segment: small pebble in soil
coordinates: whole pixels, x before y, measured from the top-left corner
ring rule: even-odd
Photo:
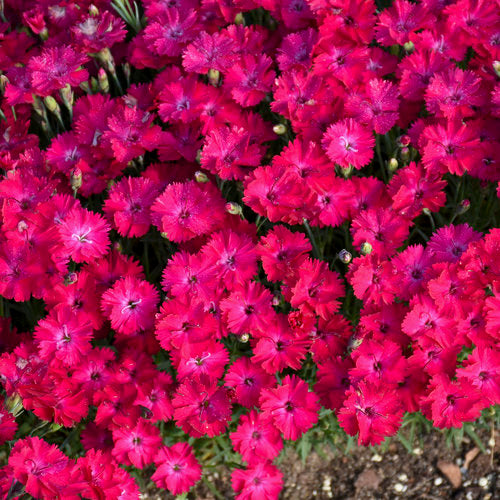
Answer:
[[[478,484],[481,488],[485,489],[488,488],[489,482],[488,478],[484,477],[482,477],[478,480]]]
[[[383,458],[382,457],[382,456],[376,453],[376,454],[373,455],[371,459],[374,462],[381,462]]]
[[[422,449],[417,447],[412,450],[413,454],[419,456],[423,454],[423,453]]]
[[[490,448],[494,448],[495,444],[495,439],[491,438],[488,441],[488,445]]]
[[[394,486],[394,489],[396,493],[402,493],[406,491],[407,490],[407,486],[400,483],[396,483]]]
[[[331,488],[331,478],[327,476],[325,476],[322,487],[322,490],[327,494],[325,495],[329,498],[333,498],[333,494]]]
[[[398,480],[402,482],[407,482],[408,480],[408,476],[404,473],[397,475]]]
[[[437,486],[439,486],[443,484],[443,478],[439,477],[437,477],[434,481],[434,485]]]

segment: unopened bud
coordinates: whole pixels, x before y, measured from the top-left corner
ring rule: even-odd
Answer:
[[[28,228],[28,224],[23,220],[21,220],[17,225],[18,232],[21,233],[27,230]]]
[[[469,199],[464,199],[460,204],[457,210],[458,214],[461,215],[468,211],[470,208],[471,204]]]
[[[131,72],[131,67],[129,63],[127,62],[122,65],[123,72],[128,83],[129,82],[130,84]]]
[[[410,151],[408,147],[403,147],[401,150],[401,159],[404,161],[408,161],[410,156]]]
[[[230,202],[226,203],[225,208],[227,212],[233,215],[241,215],[242,213],[242,206],[235,202]]]
[[[243,333],[240,337],[240,341],[243,343],[247,343],[248,342],[250,337],[248,333]]]
[[[91,77],[89,86],[91,91],[91,93],[98,93],[99,89],[99,85],[98,81],[95,77]]]
[[[42,41],[46,41],[47,40],[49,36],[47,27],[44,27],[39,33],[39,35]]]
[[[43,117],[46,113],[45,109],[41,100],[37,95],[33,94],[32,93],[33,102],[32,104],[35,111],[39,116]]]
[[[429,208],[425,207],[422,210],[423,214],[429,217],[430,216],[432,216],[432,214]]]
[[[394,173],[397,169],[399,164],[396,158],[391,158],[388,163],[388,168],[389,172]]]
[[[109,93],[110,87],[108,78],[106,72],[102,67],[98,71],[98,78],[99,86],[102,92],[105,94]]]
[[[272,306],[279,306],[281,302],[281,297],[276,295],[274,295],[272,301]]]
[[[196,171],[194,175],[195,175],[195,178],[196,182],[201,183],[205,183],[209,182],[209,178],[208,177],[204,172],[200,171]]]
[[[64,103],[69,110],[71,110],[73,106],[74,102],[74,94],[70,85],[68,83],[66,86],[61,89],[60,90],[60,95]]]
[[[5,402],[5,408],[15,417],[19,416],[24,410],[22,399],[18,394],[13,394],[13,395],[7,398]]]
[[[60,112],[60,108],[56,100],[51,96],[48,96],[44,98],[44,102],[46,107],[50,112],[54,113],[58,113]]]
[[[210,69],[208,72],[208,79],[210,84],[214,86],[216,86],[219,84],[220,78],[220,71],[219,71],[215,69]]]
[[[103,48],[97,55],[98,60],[99,60],[104,64],[105,68],[113,74],[117,73],[116,72],[115,64],[114,59],[109,48]]]
[[[493,68],[497,76],[500,77],[500,61],[497,60],[493,62]]]
[[[169,237],[168,233],[165,232],[161,232],[160,234],[162,238],[166,239],[170,238]]]
[[[341,167],[341,169],[340,171],[343,177],[345,178],[349,178],[351,175],[353,171],[353,169],[352,165],[347,166],[349,167]]]
[[[65,285],[70,285],[75,283],[78,281],[78,277],[77,273],[73,272],[71,272],[66,275],[64,282]]]
[[[72,189],[76,192],[82,185],[82,178],[83,178],[81,169],[79,168],[75,168],[72,173],[71,176],[71,181],[70,179]]]
[[[283,124],[278,124],[273,127],[273,132],[278,135],[284,135],[287,131],[287,127]]]
[[[87,94],[91,93],[90,92],[90,86],[88,81],[83,81],[85,82],[80,83],[79,87]]]
[[[345,264],[349,264],[351,262],[352,258],[352,254],[348,251],[346,249],[342,249],[338,254],[339,260]]]
[[[234,19],[234,24],[239,25],[243,25],[244,23],[244,18],[243,13],[239,12],[241,13],[236,14],[235,18]]]
[[[414,51],[415,47],[414,43],[410,41],[409,41],[403,44],[403,46],[404,50],[408,53],[410,53]]]
[[[410,145],[411,141],[411,137],[405,134],[406,135],[401,136],[399,140],[399,142],[402,147],[406,147]]]
[[[363,244],[362,242],[360,249],[360,253],[363,255],[367,255],[371,253],[373,249],[372,245],[368,242],[364,242]]]
[[[0,93],[3,94],[5,90],[7,83],[9,83],[7,76],[2,74],[1,76],[0,74]]]
[[[99,15],[99,10],[95,5],[91,4],[89,8],[89,15],[94,17]]]

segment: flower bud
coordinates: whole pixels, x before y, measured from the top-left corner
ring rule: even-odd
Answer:
[[[215,69],[210,69],[208,72],[208,79],[210,84],[214,86],[218,86],[220,79],[220,71],[219,71]]]
[[[194,175],[195,177],[196,182],[201,183],[205,183],[209,182],[209,178],[208,177],[204,172],[200,171],[196,171]]]
[[[403,46],[404,50],[408,53],[412,53],[414,51],[415,47],[414,43],[411,41],[409,41],[403,44]]]
[[[69,84],[66,85],[66,86],[61,89],[60,90],[60,95],[66,107],[70,110],[73,108],[74,100],[74,94]]]
[[[274,295],[272,301],[272,306],[279,306],[281,302],[281,297],[278,295]]]
[[[17,225],[18,232],[21,233],[27,230],[28,228],[28,224],[23,220],[21,220]]]
[[[51,112],[55,114],[60,112],[60,108],[56,100],[51,96],[48,96],[44,98],[44,102],[47,109]]]
[[[236,15],[234,19],[234,24],[239,25],[244,25],[244,17],[242,12],[241,12],[237,14]]]
[[[339,260],[345,264],[349,264],[351,262],[352,258],[352,254],[348,251],[346,249],[342,249],[338,254]]]
[[[9,83],[8,77],[2,74],[3,75],[0,75],[0,94],[3,94],[5,90],[7,83]]]
[[[88,81],[84,81],[78,86],[87,94],[91,93],[90,92],[90,86]]]
[[[402,147],[406,147],[410,145],[411,141],[411,140],[410,136],[406,135],[402,135],[399,139],[399,143],[401,146]]]
[[[91,4],[89,8],[89,14],[90,16],[95,17],[99,15],[99,9],[93,4]]]
[[[99,86],[102,92],[105,94],[109,93],[110,88],[109,83],[109,81],[106,73],[104,69],[100,68],[98,71],[98,78]]]
[[[397,169],[399,165],[397,159],[395,158],[391,158],[388,163],[388,168],[389,172],[394,173]]]
[[[24,410],[23,404],[22,402],[22,398],[16,393],[6,399],[5,404],[5,408],[15,417],[19,416]]]
[[[99,85],[98,81],[95,77],[91,77],[90,79],[90,83],[89,88],[90,86],[91,93],[98,93],[99,89]]]
[[[164,232],[161,232],[160,234],[162,238],[167,239],[169,238],[168,233]]]
[[[76,283],[78,280],[78,274],[74,272],[71,272],[66,275],[64,282],[65,285],[70,285]]]
[[[410,151],[408,147],[403,147],[401,150],[401,159],[406,162],[407,161],[409,160],[410,156]]]
[[[430,210],[428,209],[430,208],[424,207],[422,210],[423,214],[429,217],[430,216],[432,215]]]
[[[249,341],[250,335],[247,333],[243,333],[240,337],[240,341],[243,343],[247,343]]]
[[[497,76],[500,77],[500,61],[497,60],[493,62],[493,68]]]
[[[350,165],[346,168],[347,167],[341,167],[340,171],[343,177],[347,179],[348,178],[350,177],[353,171],[353,169],[352,165]]]
[[[278,135],[284,135],[287,131],[287,127],[283,124],[278,124],[273,127],[273,132]]]
[[[47,40],[49,36],[47,27],[43,27],[41,31],[40,30],[39,35],[42,41],[46,41]]]
[[[82,185],[82,172],[79,167],[75,168],[71,174],[71,181],[70,179],[71,186],[74,192],[78,191],[78,190]]]
[[[461,215],[467,212],[470,208],[471,204],[469,199],[464,199],[460,204],[457,210],[458,215]]]
[[[130,85],[131,71],[131,65],[127,62],[122,65],[123,72],[128,83],[128,85]]]
[[[227,212],[233,215],[241,215],[242,213],[242,206],[235,202],[230,202],[226,203],[225,208]]]
[[[367,255],[371,253],[373,249],[372,245],[368,242],[363,242],[360,248],[360,253],[363,255]]]

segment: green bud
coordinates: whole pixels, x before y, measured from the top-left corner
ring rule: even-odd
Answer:
[[[44,102],[47,109],[51,112],[55,114],[60,112],[60,108],[56,100],[51,96],[48,96],[44,98]]]
[[[273,132],[278,135],[284,135],[287,131],[287,127],[283,124],[278,124],[273,127]]]
[[[360,253],[363,255],[367,255],[371,253],[373,249],[372,245],[368,242],[363,242],[360,248]]]
[[[210,84],[214,86],[218,86],[220,79],[220,71],[219,71],[215,69],[210,69],[208,72],[208,79]]]
[[[201,183],[205,183],[209,182],[209,178],[208,177],[204,172],[200,171],[196,171],[195,174],[195,178],[196,182]]]
[[[388,163],[388,169],[390,173],[394,173],[397,169],[399,165],[397,159],[395,158],[391,158]]]
[[[413,52],[415,48],[414,43],[410,41],[409,41],[405,43],[404,43],[403,47],[406,52],[409,53]]]
[[[110,87],[108,77],[105,70],[101,67],[98,71],[98,79],[100,90],[101,88],[102,93],[107,94],[109,93]]]
[[[234,202],[227,202],[225,206],[227,212],[233,215],[241,215],[242,213],[242,208],[238,203]]]

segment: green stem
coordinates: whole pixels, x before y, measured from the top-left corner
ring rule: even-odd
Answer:
[[[321,256],[319,250],[319,249],[312,231],[308,223],[307,219],[303,218],[303,224],[305,228],[311,242],[313,249],[313,254],[316,259],[321,260]]]

